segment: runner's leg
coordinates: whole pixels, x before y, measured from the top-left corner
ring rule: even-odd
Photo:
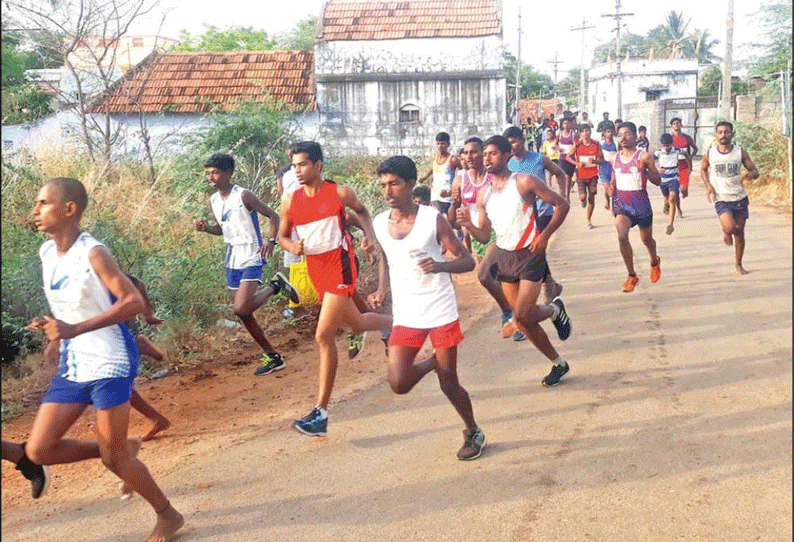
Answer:
[[[397,394],[406,394],[428,373],[435,369],[436,365],[436,358],[435,354],[429,358],[418,363],[413,363],[421,348],[417,348],[400,345],[391,345],[389,348],[389,355],[387,365],[387,378],[393,392]]]
[[[257,281],[246,280],[240,282],[239,288],[235,292],[233,306],[234,314],[239,317],[250,334],[259,345],[265,353],[274,353],[275,349],[265,336],[253,313],[272,293],[272,287],[268,286],[261,291],[258,295],[256,291],[259,286]],[[262,293],[268,294],[262,300]]]
[[[632,276],[636,275],[633,263],[633,250],[629,241],[629,233],[631,226],[631,219],[627,216],[619,213],[615,218],[615,224],[617,232],[620,251],[622,258],[627,269],[628,275]]]
[[[470,398],[467,392],[459,383],[457,372],[457,346],[449,348],[441,348],[437,350],[435,354],[436,360],[436,371],[441,389],[455,408],[469,430],[477,427],[473,414],[473,410]]]

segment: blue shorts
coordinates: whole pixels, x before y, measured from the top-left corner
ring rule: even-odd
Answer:
[[[680,190],[680,184],[678,179],[674,179],[669,181],[660,183],[660,189],[664,197],[668,197],[669,193],[672,192],[679,194]]]
[[[731,202],[727,202],[719,201],[715,202],[715,209],[718,216],[729,211],[731,213],[734,219],[742,219],[747,220],[749,217],[749,199],[746,195],[743,199]]]
[[[652,226],[653,219],[653,215],[651,213],[650,215],[638,216],[624,210],[616,210],[615,213],[617,215],[622,215],[626,216],[630,219],[631,223],[631,228],[638,224],[642,228],[648,228]]]
[[[98,410],[108,409],[123,404],[131,399],[134,377],[120,378],[108,378],[85,382],[75,382],[56,375],[52,380],[49,388],[43,398],[42,403],[68,403],[91,404]]]
[[[226,268],[226,277],[228,289],[235,290],[239,289],[240,283],[243,281],[256,281],[261,284],[262,280],[263,266],[259,265],[257,266],[252,266],[241,269],[236,269]]]
[[[611,177],[602,177],[600,175],[598,179],[600,183],[605,184],[609,184],[611,181]]]

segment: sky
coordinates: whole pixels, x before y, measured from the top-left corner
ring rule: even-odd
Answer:
[[[522,18],[521,61],[532,65],[537,70],[553,76],[553,66],[547,62],[556,57],[564,63],[558,65],[560,79],[571,69],[581,65],[581,32],[570,30],[581,25],[583,16],[595,28],[587,31],[585,42],[586,54],[585,65],[591,63],[586,51],[613,38],[615,25],[614,20],[600,16],[615,11],[615,0],[570,0],[557,4],[553,2],[528,2],[520,0],[502,0],[504,37],[507,48],[515,54],[518,35],[518,11],[520,5]],[[161,0],[161,10],[168,11],[161,35],[177,38],[180,29],[186,28],[194,35],[203,33],[203,23],[210,23],[220,28],[232,25],[250,26],[267,31],[269,35],[276,35],[291,30],[297,22],[312,14],[319,15],[323,0],[299,0],[293,3],[280,0],[264,0],[257,3],[245,0]],[[680,11],[692,18],[688,29],[705,28],[721,41],[715,49],[719,56],[724,56],[724,47],[728,0],[668,0],[658,3],[647,0],[622,0],[621,12],[635,14],[623,19],[623,31],[641,35],[664,21],[664,15],[668,10]],[[752,15],[758,8],[758,0],[734,0],[734,62],[748,58],[752,51],[748,45],[752,40],[759,41],[752,28],[754,23]],[[563,11],[571,16],[561,17]]]

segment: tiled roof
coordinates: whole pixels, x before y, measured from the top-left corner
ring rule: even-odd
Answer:
[[[273,97],[296,109],[313,106],[315,96],[313,77],[313,53],[309,51],[242,51],[238,52],[201,52],[152,54],[115,85],[109,96],[97,101],[91,110],[96,113],[154,113],[164,111],[178,113],[205,113],[218,105],[224,110],[232,110],[240,100],[263,102],[266,98],[264,89]]]
[[[328,41],[369,40],[444,37],[470,37],[497,34],[501,32],[501,13],[499,0],[423,0],[372,2],[329,0],[325,7],[322,18],[323,27],[321,39]]]

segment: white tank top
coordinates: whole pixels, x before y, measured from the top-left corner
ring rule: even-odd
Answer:
[[[454,176],[454,172],[449,165],[453,155],[450,154],[444,163],[438,164],[434,156],[432,164],[433,182],[431,189],[431,201],[451,202],[451,196],[447,196],[443,197],[440,195],[442,190],[450,191]]]
[[[725,154],[721,153],[716,146],[710,147],[708,151],[710,184],[714,187],[717,201],[731,202],[740,200],[747,196],[741,179],[742,151],[740,146],[734,145],[731,151]]]
[[[59,256],[54,241],[50,240],[42,245],[39,252],[42,263],[44,290],[53,317],[69,324],[76,324],[99,315],[109,310],[115,299],[99,278],[89,261],[89,251],[97,246],[105,246],[88,233],[82,232],[74,243],[63,256]],[[137,376],[138,364],[138,349],[126,325],[122,323],[105,327],[61,341],[58,375],[74,382],[86,382],[105,378],[132,377]]]
[[[389,232],[388,221],[392,210],[387,210],[377,215],[373,223],[376,237],[388,260],[393,307],[394,324],[419,329],[431,329],[451,323],[458,319],[457,301],[453,284],[449,273],[424,273],[416,262],[429,256],[440,263],[444,261],[441,251],[441,245],[437,238],[437,219],[439,214],[433,207],[419,205],[417,215],[412,229],[404,239],[395,239]]]
[[[505,250],[516,251],[529,246],[537,232],[535,205],[530,206],[524,201],[519,192],[516,183],[517,173],[512,173],[501,192],[495,192],[491,183],[485,196],[485,204],[486,212],[496,235],[496,245]]]
[[[220,192],[215,192],[211,198],[211,206],[215,217],[222,230],[224,241],[231,245],[247,245],[255,243],[261,246],[261,238],[256,211],[247,209],[241,197],[244,189],[238,185],[233,185],[229,195],[225,200],[221,198]]]

